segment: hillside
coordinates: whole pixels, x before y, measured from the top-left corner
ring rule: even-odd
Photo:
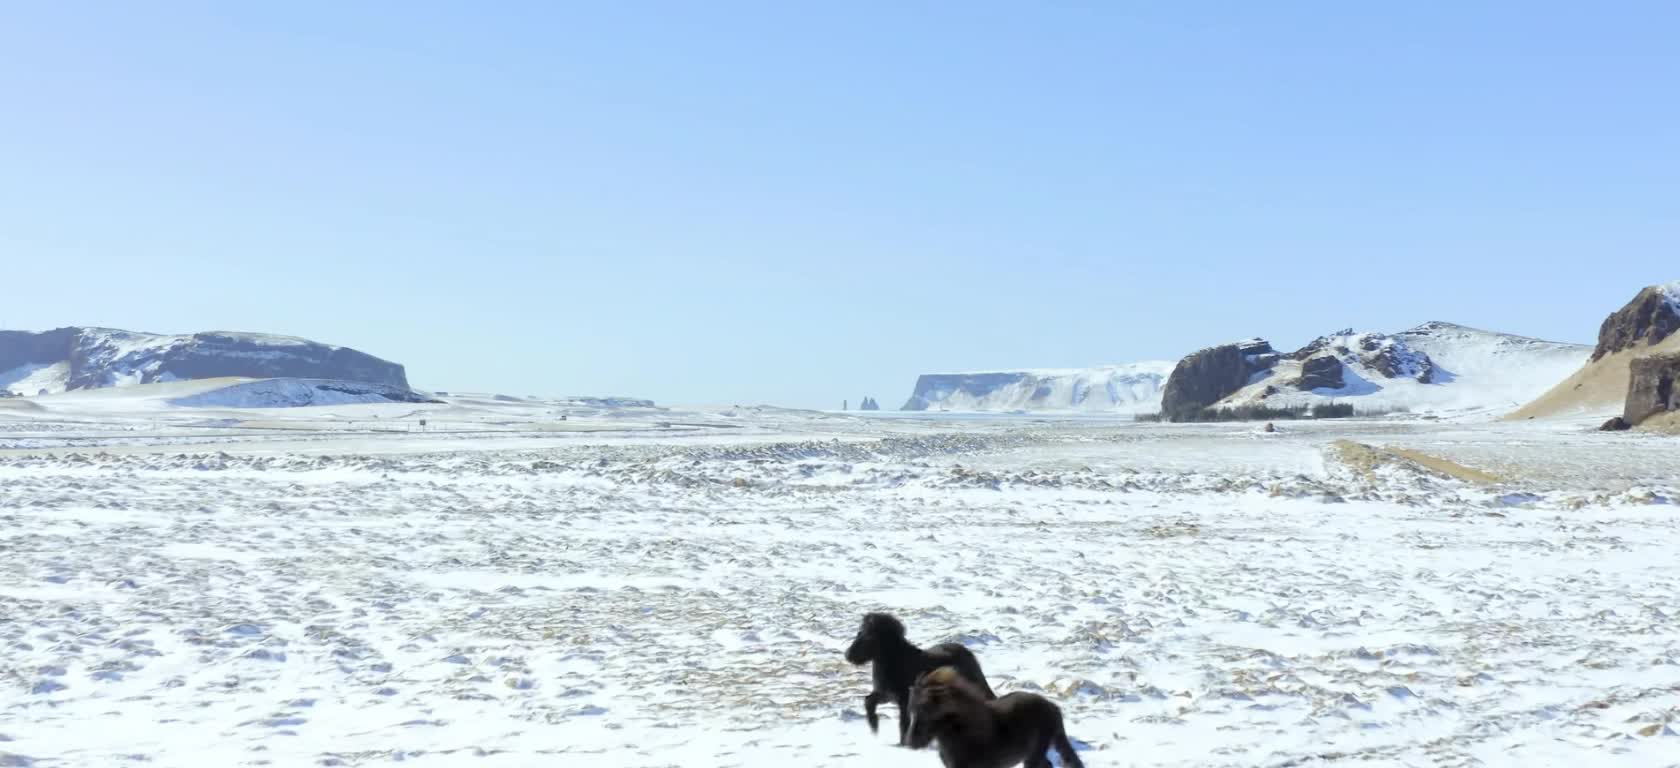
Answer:
[[[403,366],[351,349],[288,336],[246,333],[208,332],[185,335],[164,335],[103,328],[67,327],[44,332],[0,331],[0,389],[26,395],[219,377],[332,379],[407,389],[408,384]]]
[[[1511,420],[1579,416],[1608,416],[1622,412],[1628,394],[1631,361],[1639,357],[1680,352],[1680,281],[1645,287],[1626,305],[1609,315],[1601,325],[1598,342],[1591,357],[1555,384],[1506,417]]]
[[[1590,347],[1475,329],[1446,322],[1432,322],[1395,334],[1343,330],[1319,338],[1292,353],[1277,354],[1261,339],[1228,346],[1233,349],[1264,349],[1265,354],[1220,355],[1221,346],[1184,358],[1169,385],[1168,398],[1177,401],[1179,391],[1203,393],[1184,396],[1180,409],[1209,404],[1211,392],[1214,407],[1312,405],[1332,401],[1347,402],[1364,411],[1398,410],[1437,413],[1495,412],[1512,409],[1535,396],[1589,358]],[[1210,388],[1208,381],[1227,382]],[[1244,382],[1232,389],[1236,377]]]
[[[414,392],[404,387],[332,380],[284,378],[272,378],[234,383],[221,388],[175,398],[168,401],[171,405],[198,408],[282,408],[333,405],[400,403],[422,403],[437,404],[443,401]]]
[[[1146,361],[1132,364],[1075,369],[1045,369],[993,372],[925,374],[919,377],[914,391],[901,410],[999,411],[1073,411],[1129,413],[1149,413],[1160,409],[1161,388],[1173,364],[1165,361]]]

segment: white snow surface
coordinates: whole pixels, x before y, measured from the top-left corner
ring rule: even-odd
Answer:
[[[106,377],[105,386],[124,387],[138,385],[144,374],[154,372],[162,366],[162,361],[152,358],[170,348],[191,343],[191,337],[184,335],[161,335],[102,328],[88,328],[77,341],[91,367],[109,368],[110,372]]]
[[[439,405],[369,404],[271,410],[182,408],[169,400],[228,382],[177,382],[143,392],[70,393],[0,412],[0,766],[60,768],[138,764],[193,768],[247,765],[933,766],[938,757],[891,746],[898,712],[886,704],[880,735],[860,719],[870,674],[841,657],[864,611],[894,611],[919,645],[955,639],[972,647],[997,691],[1034,690],[1059,703],[1087,766],[1675,766],[1680,747],[1680,470],[1674,437],[1591,432],[1588,422],[1459,424],[1357,420],[1284,424],[1272,435],[1248,425],[1149,425],[1097,419],[840,415],[767,408],[666,409],[455,394]],[[1336,440],[1425,452],[1499,475],[1502,485],[1474,485],[1400,463],[1365,470],[1337,461]]]
[[[400,388],[373,384],[330,380],[281,377],[244,381],[216,389],[175,398],[170,404],[190,407],[253,408],[276,408],[381,403],[393,402],[385,393],[401,396],[406,392]]]
[[[1656,287],[1666,298],[1672,310],[1677,313],[1680,313],[1680,280],[1676,280],[1665,283],[1659,284]]]
[[[1402,375],[1392,379],[1365,364],[1358,355],[1342,355],[1344,386],[1339,389],[1296,390],[1292,383],[1300,377],[1302,362],[1283,359],[1268,373],[1256,376],[1248,386],[1224,400],[1229,405],[1263,401],[1274,406],[1323,403],[1332,400],[1352,403],[1358,408],[1372,411],[1399,410],[1422,414],[1451,415],[1485,418],[1511,411],[1537,397],[1579,369],[1591,355],[1592,346],[1554,342],[1472,328],[1444,322],[1431,322],[1394,335],[1349,333],[1332,337],[1332,342],[1358,353],[1364,340],[1373,339],[1380,345],[1401,345]],[[1411,353],[1426,354],[1434,366],[1429,384],[1415,380],[1421,363]],[[1274,386],[1280,391],[1266,396],[1268,386]]]
[[[0,373],[0,389],[24,396],[36,395],[43,391],[50,392],[60,392],[65,389],[69,374],[69,365],[68,360],[51,364],[24,364]]]
[[[1175,364],[1169,361],[1145,361],[1128,364],[1068,369],[1037,369],[931,374],[920,377],[910,401],[922,401],[929,410],[968,412],[996,412],[1000,411],[1146,413],[1159,411],[1163,387]]]

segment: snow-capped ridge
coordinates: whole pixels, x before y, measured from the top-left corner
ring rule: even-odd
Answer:
[[[361,382],[406,388],[407,382],[403,367],[347,347],[319,343],[296,337],[262,333],[215,331],[181,335],[164,335],[100,327],[66,327],[43,332],[0,331],[0,387],[25,395],[230,376],[248,378],[319,378]]]
[[[1268,345],[1263,339],[1250,339],[1227,348],[1227,357],[1219,358],[1216,347],[1185,358],[1184,377],[1180,407],[1231,407],[1263,404],[1276,407],[1310,405],[1332,400],[1347,400],[1366,411],[1393,410],[1425,412],[1502,412],[1518,406],[1566,376],[1588,357],[1591,347],[1482,330],[1446,321],[1431,321],[1395,334],[1346,328],[1318,337],[1294,352],[1280,355],[1247,353]],[[1239,374],[1246,383],[1232,391],[1229,384],[1215,386]],[[1219,398],[1211,403],[1196,400],[1195,392]],[[1243,371],[1225,369],[1241,365]]]
[[[1357,332],[1350,327],[1316,339],[1288,357],[1302,361],[1321,354],[1332,355],[1345,364],[1378,372],[1384,378],[1409,378],[1428,384],[1436,368],[1427,354],[1412,348],[1402,337],[1376,332]]]

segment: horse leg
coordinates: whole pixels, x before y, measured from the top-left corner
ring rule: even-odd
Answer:
[[[910,704],[907,696],[897,697],[897,701],[899,713],[898,720],[899,739],[898,746],[907,746],[909,742],[909,728],[911,719]]]
[[[1054,768],[1048,757],[1048,752],[1052,745],[1052,739],[1035,736],[1032,744],[1032,748],[1022,764],[1022,768]]]
[[[877,707],[883,697],[879,691],[872,691],[864,697],[864,705],[867,722],[873,734],[878,732],[878,722]]]

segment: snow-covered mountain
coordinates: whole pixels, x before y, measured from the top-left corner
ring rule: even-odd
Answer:
[[[1034,369],[1013,371],[925,374],[919,377],[912,394],[901,410],[1004,411],[1028,410],[1145,413],[1157,411],[1160,407],[1162,386],[1174,363],[1167,361],[1145,361],[1131,364],[1074,369]]]
[[[408,388],[404,367],[349,348],[329,345],[293,337],[251,333],[209,332],[186,335],[162,335],[113,329],[67,327],[44,332],[0,331],[0,389],[26,395],[137,384],[221,377],[330,379]]]
[[[1181,363],[1182,375],[1215,381],[1246,377],[1246,382],[1234,390],[1205,387],[1201,390],[1225,393],[1211,405],[1221,407],[1263,404],[1274,407],[1317,404],[1333,400],[1350,403],[1362,410],[1407,410],[1425,412],[1508,411],[1539,395],[1581,366],[1593,351],[1590,346],[1547,341],[1442,322],[1432,322],[1395,334],[1344,330],[1319,338],[1292,353],[1256,356],[1215,355],[1219,348],[1201,351]],[[1242,370],[1225,371],[1209,365],[1209,360],[1244,360]],[[1270,346],[1252,339],[1248,347]],[[1188,381],[1172,386],[1183,389],[1196,382]]]

